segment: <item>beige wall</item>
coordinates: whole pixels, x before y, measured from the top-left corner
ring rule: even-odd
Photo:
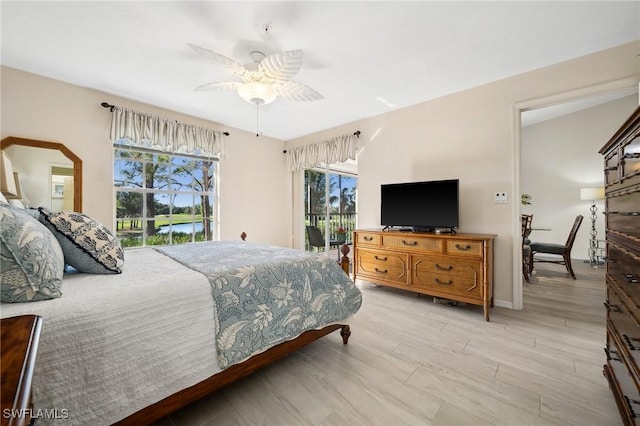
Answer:
[[[514,113],[517,104],[621,80],[638,82],[638,65],[636,55],[640,47],[640,43],[636,42],[468,90],[403,109],[310,135],[287,143],[288,148],[358,130],[362,132],[359,142],[363,149],[358,158],[358,218],[360,227],[380,227],[380,183],[456,178],[460,179],[460,232],[485,233],[497,234],[495,251],[494,300],[497,305],[518,307],[517,289],[520,284],[519,269],[514,262],[514,238],[519,226],[519,202],[514,191],[518,192],[519,146],[517,142],[519,124]],[[493,204],[494,191],[506,191],[510,195],[508,204]],[[473,73],[473,63],[468,70]]]
[[[291,224],[289,175],[285,170],[283,142],[265,137],[256,138],[254,134],[141,103],[8,68],[1,67],[1,137],[14,136],[63,143],[83,160],[83,211],[108,226],[113,227],[113,175],[112,150],[109,135],[111,114],[99,104],[105,101],[116,105],[220,130],[228,130],[231,134],[226,140],[226,158],[220,162],[220,239],[238,239],[242,231],[247,232],[251,241],[289,246]],[[247,113],[252,113],[249,107]]]

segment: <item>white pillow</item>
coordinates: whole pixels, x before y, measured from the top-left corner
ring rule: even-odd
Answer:
[[[12,199],[7,202],[12,206],[23,210],[27,209],[23,203],[20,199]]]

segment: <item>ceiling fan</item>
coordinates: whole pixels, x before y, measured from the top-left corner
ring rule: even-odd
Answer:
[[[322,95],[310,87],[302,83],[291,80],[301,69],[303,62],[303,50],[297,50],[285,51],[281,53],[275,53],[268,56],[259,51],[251,51],[250,56],[253,61],[243,65],[234,60],[216,52],[191,44],[187,44],[200,55],[211,63],[229,70],[234,75],[239,77],[241,81],[226,81],[209,83],[196,87],[195,91],[210,91],[235,90],[242,99],[258,106],[271,103],[278,98],[299,101],[311,101],[323,99]]]

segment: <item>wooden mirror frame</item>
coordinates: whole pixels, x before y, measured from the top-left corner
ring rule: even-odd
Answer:
[[[74,183],[74,211],[78,212],[82,212],[82,160],[62,143],[43,141],[9,136],[0,141],[0,150],[3,150],[10,146],[15,145],[54,150],[59,151],[73,163],[74,175],[73,173]]]

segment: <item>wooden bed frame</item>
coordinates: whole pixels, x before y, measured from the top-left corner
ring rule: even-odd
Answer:
[[[148,425],[200,399],[205,396],[218,390],[292,353],[338,329],[343,339],[343,344],[347,344],[350,334],[350,326],[345,324],[332,324],[321,329],[308,331],[292,340],[284,342],[250,358],[242,363],[236,364],[190,387],[186,388],[119,421],[114,425],[121,426]]]

